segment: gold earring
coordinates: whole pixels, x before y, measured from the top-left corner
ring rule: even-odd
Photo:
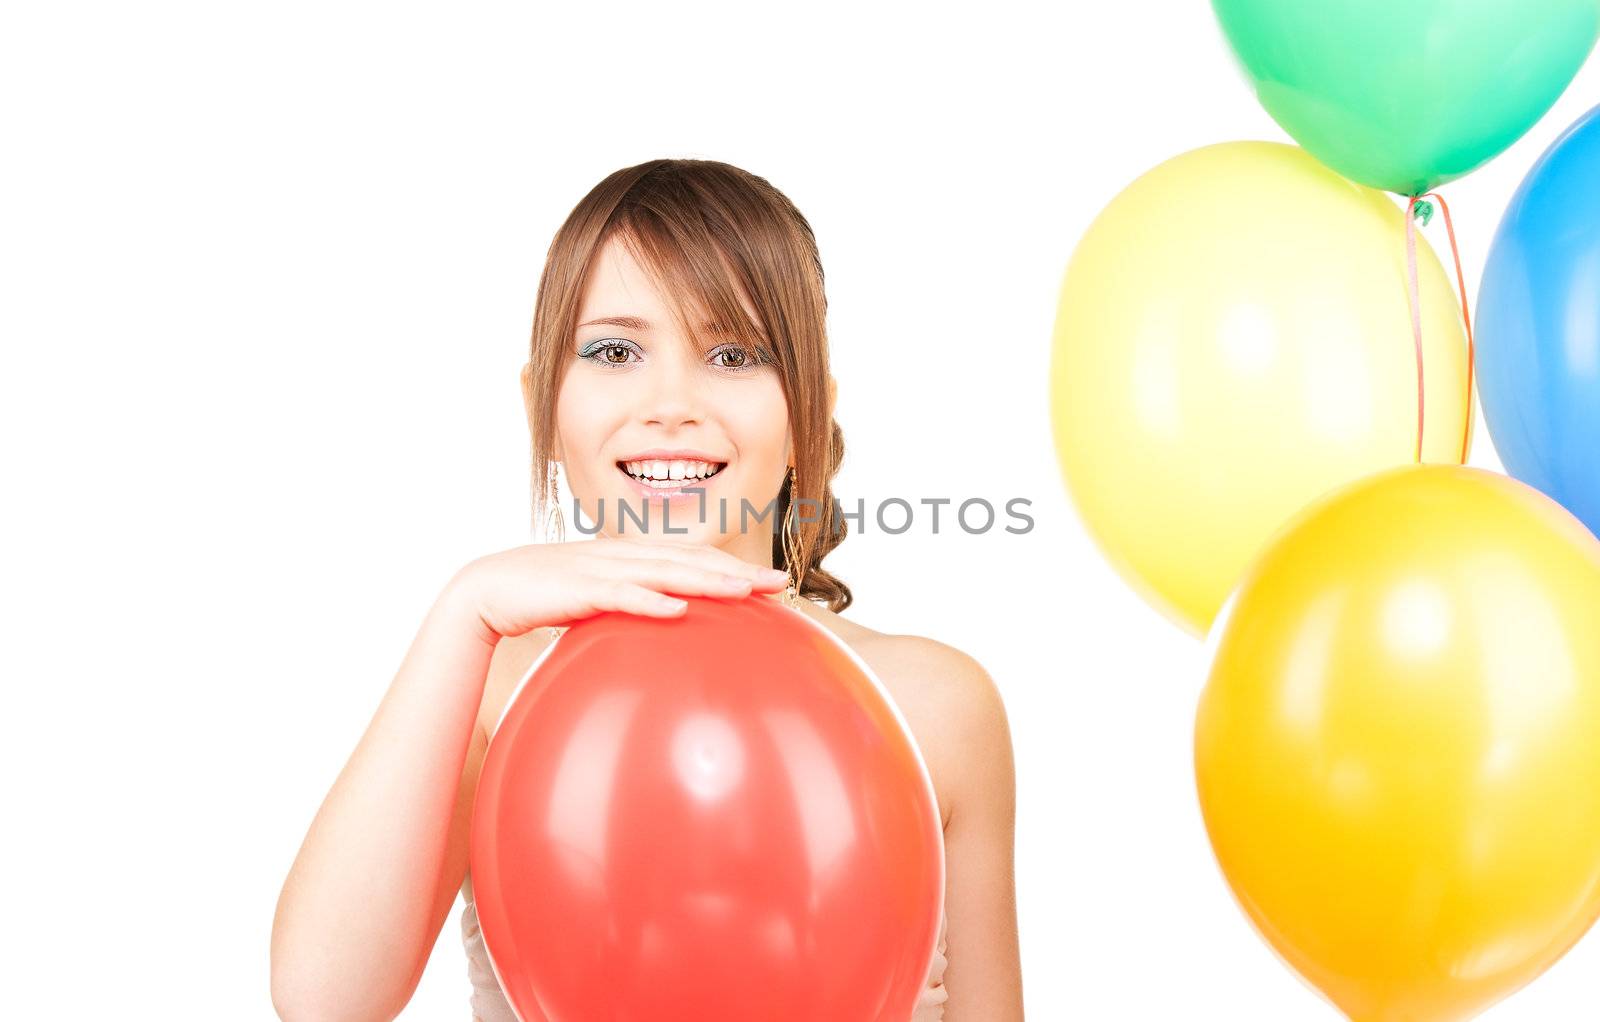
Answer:
[[[545,515],[545,543],[560,543],[565,541],[564,526],[564,518],[560,506],[560,500],[557,463],[552,461],[547,463],[547,489],[549,500]],[[548,626],[547,631],[552,640],[558,639],[567,630],[566,626]]]
[[[564,543],[564,518],[561,510],[560,503],[557,462],[548,462],[547,488],[550,503],[546,513],[545,543]]]
[[[795,519],[795,467],[791,465],[789,471],[790,500],[783,527],[782,544],[789,580],[782,597],[784,605],[797,609],[800,605],[799,586],[803,573],[803,568],[798,565],[799,543],[792,530]]]

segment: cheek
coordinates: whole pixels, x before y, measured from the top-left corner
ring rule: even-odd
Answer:
[[[582,473],[590,467],[596,446],[609,432],[604,420],[608,406],[599,393],[577,373],[568,376],[559,393],[556,408],[555,425],[567,463],[562,468],[569,473]]]
[[[726,406],[726,420],[735,432],[734,438],[745,461],[753,468],[758,463],[781,467],[785,461],[789,427],[787,404],[780,383],[773,377],[771,380],[750,381],[730,398]]]

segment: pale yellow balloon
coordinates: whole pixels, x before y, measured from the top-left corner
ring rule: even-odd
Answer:
[[[1327,495],[1297,516],[1249,569],[1215,629],[1209,677],[1197,709],[1194,756],[1199,804],[1221,870],[1247,916],[1279,956],[1356,1022],[1460,1022],[1534,979],[1580,939],[1600,911],[1600,544],[1576,518],[1542,493],[1504,476],[1467,467],[1413,466],[1384,472]]]
[[[1147,600],[1195,634],[1203,634],[1248,562],[1286,518],[1328,489],[1378,470],[1415,461],[1417,409],[1416,355],[1409,303],[1403,209],[1385,194],[1347,182],[1292,145],[1239,141],[1197,149],[1157,166],[1120,193],[1089,227],[1070,260],[1060,291],[1050,374],[1055,446],[1067,488],[1087,529],[1120,572]],[[1423,334],[1426,424],[1423,461],[1459,464],[1466,419],[1466,342],[1458,302],[1436,257],[1419,234],[1418,255]]]

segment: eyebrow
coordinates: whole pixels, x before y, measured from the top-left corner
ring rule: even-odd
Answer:
[[[580,327],[601,325],[612,326],[634,330],[650,330],[650,325],[646,320],[631,316],[615,316],[613,317],[602,317],[579,324]]]
[[[579,327],[598,326],[613,326],[628,330],[645,331],[652,329],[651,325],[647,320],[633,316],[609,316],[595,319],[579,324]],[[722,332],[720,327],[712,322],[707,322],[702,325],[709,332],[718,333]]]

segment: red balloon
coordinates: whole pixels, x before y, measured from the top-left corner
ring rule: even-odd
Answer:
[[[547,649],[511,700],[484,758],[471,829],[470,866],[483,939],[500,986],[523,1022],[619,1020],[902,1022],[910,1017],[931,965],[943,909],[944,849],[935,791],[915,741],[889,694],[861,660],[826,629],[766,595],[737,600],[689,597],[686,614],[673,620],[609,612],[577,622]]]

